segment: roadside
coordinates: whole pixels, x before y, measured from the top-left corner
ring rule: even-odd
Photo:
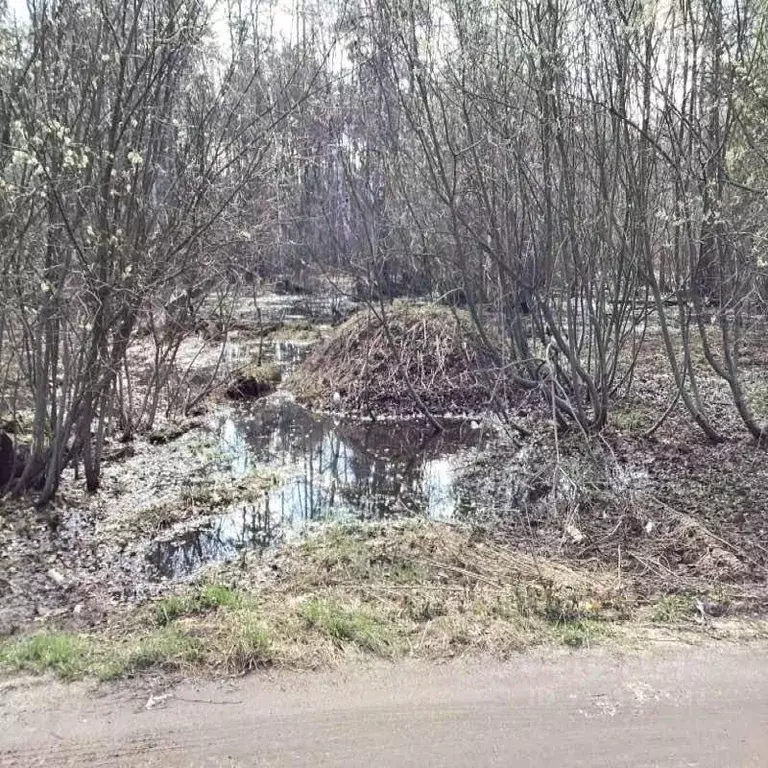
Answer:
[[[628,657],[605,652],[519,655],[504,663],[482,660],[436,665],[425,663],[376,664],[312,674],[283,673],[216,682],[193,681],[174,686],[119,687],[95,697],[87,684],[64,685],[41,680],[5,682],[0,700],[0,764],[12,768],[40,766],[245,766],[358,766],[362,763],[392,766],[520,766],[592,768],[645,767],[758,768],[768,764],[768,672],[764,644],[739,648],[721,646],[697,650],[681,646]]]
[[[524,649],[604,646],[623,649],[640,648],[663,639],[676,642],[745,641],[768,637],[768,621],[745,598],[744,586],[699,584],[700,590],[647,591],[647,578],[634,579],[601,564],[576,565],[564,558],[544,557],[464,526],[413,520],[387,523],[337,524],[301,541],[265,554],[245,553],[235,561],[209,569],[201,581],[179,584],[166,596],[138,605],[114,609],[107,620],[87,630],[68,625],[69,617],[34,634],[7,639],[0,647],[0,667],[11,672],[53,672],[68,680],[87,676],[107,680],[150,672],[238,674],[257,669],[318,669],[352,658],[447,660],[458,656],[487,655],[502,660]]]

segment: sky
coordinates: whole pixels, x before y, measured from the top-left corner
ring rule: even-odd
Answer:
[[[301,0],[277,0],[274,2],[275,10],[273,20],[273,27],[276,35],[282,37],[289,38],[293,33],[295,25],[293,21],[295,17],[296,5]],[[17,21],[25,21],[28,17],[27,0],[6,0],[8,10],[11,17],[15,17]],[[217,0],[219,10],[213,17],[220,16],[222,25],[225,18],[225,4]],[[219,21],[214,21],[214,26],[218,25]]]

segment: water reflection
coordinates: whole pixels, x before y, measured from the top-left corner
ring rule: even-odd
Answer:
[[[149,553],[147,559],[155,574],[162,577],[180,579],[191,575],[207,563],[231,561],[238,553],[251,549],[263,549],[275,542],[271,518],[267,509],[262,509],[255,505],[243,505],[203,527],[189,531],[170,542],[159,542]]]
[[[273,363],[278,365],[287,377],[308,355],[312,347],[311,343],[301,343],[285,340],[268,341],[244,344],[234,341],[230,341],[225,348],[225,360],[229,369],[235,369],[252,363],[255,355],[263,363]]]
[[[285,479],[265,496],[264,504],[280,526],[297,527],[309,521],[336,519],[378,519],[394,515],[424,514],[439,519],[449,518],[460,501],[454,487],[455,474],[462,462],[462,452],[484,440],[482,431],[465,422],[448,424],[443,432],[438,433],[423,423],[350,423],[310,413],[288,398],[281,397],[265,401],[223,420],[221,427],[222,448],[232,456],[233,469],[239,475],[265,468],[278,470]]]
[[[468,460],[467,450],[483,443],[486,435],[473,422],[448,422],[440,433],[422,422],[380,423],[346,422],[310,413],[283,393],[233,411],[221,420],[219,428],[221,448],[231,460],[233,473],[243,476],[257,470],[277,471],[280,480],[255,503],[230,509],[209,527],[198,529],[177,540],[157,545],[149,560],[160,575],[177,578],[187,576],[207,562],[232,560],[241,550],[263,548],[311,523],[335,520],[371,520],[420,515],[445,520],[467,505],[455,483],[457,473]]]

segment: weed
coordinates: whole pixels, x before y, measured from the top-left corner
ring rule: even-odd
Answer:
[[[121,655],[112,661],[113,672],[118,671],[122,674],[132,674],[138,671],[152,667],[159,667],[167,669],[177,669],[201,661],[204,656],[204,646],[201,639],[187,634],[175,628],[165,628],[150,633],[138,639],[136,643],[128,646]]]
[[[198,602],[202,609],[219,608],[238,608],[243,604],[244,600],[243,594],[226,585],[220,584],[210,584],[202,587],[198,597]]]
[[[251,613],[244,612],[234,616],[232,629],[226,634],[220,655],[225,666],[232,671],[240,673],[268,665],[272,662],[273,658],[271,635],[268,628]]]
[[[690,596],[676,595],[664,595],[649,607],[648,616],[650,621],[655,623],[670,624],[680,623],[691,617],[693,601]]]
[[[308,628],[317,629],[331,639],[336,645],[343,645],[346,641],[366,651],[386,655],[391,643],[387,628],[373,616],[359,608],[345,607],[332,600],[312,598],[302,605],[301,614]]]
[[[17,641],[9,642],[0,648],[0,663],[12,670],[40,673],[47,671],[54,671],[66,680],[80,675],[87,664],[88,644],[83,638],[72,634],[52,632],[45,632]]]
[[[579,619],[574,621],[564,621],[555,625],[554,632],[555,639],[560,643],[566,646],[574,648],[588,647],[599,635],[604,635],[606,631],[605,627],[598,622],[585,619]]]
[[[179,596],[170,596],[155,602],[155,620],[157,625],[162,627],[167,626],[179,618],[205,612],[209,610],[220,608],[236,608],[242,605],[243,601],[242,594],[225,585],[215,584],[210,584],[189,595]]]
[[[155,618],[158,626],[166,626],[176,620],[176,619],[189,613],[189,599],[185,597],[173,596],[169,596],[158,601],[155,605]]]

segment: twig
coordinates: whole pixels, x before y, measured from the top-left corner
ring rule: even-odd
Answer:
[[[191,703],[197,703],[215,705],[239,705],[244,702],[241,700],[221,700],[186,697],[174,695],[172,696],[175,700]]]
[[[718,542],[732,551],[748,560],[754,565],[766,571],[765,566],[752,558],[743,550],[715,534],[702,523],[689,515],[678,511],[662,500],[652,494],[649,498],[653,500],[675,516],[681,521],[686,522],[698,528],[708,536]],[[768,555],[768,549],[753,540],[753,545]]]

